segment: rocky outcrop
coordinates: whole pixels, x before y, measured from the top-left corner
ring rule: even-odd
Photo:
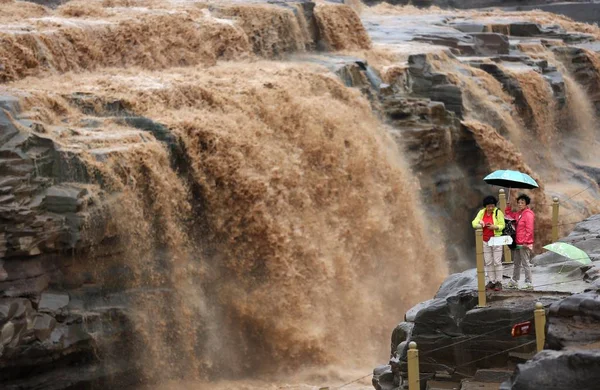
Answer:
[[[600,377],[600,352],[596,351],[543,351],[539,353],[529,362],[519,365],[511,379],[501,385],[500,390],[532,390],[543,389],[554,390],[571,389],[592,390],[597,388]]]
[[[547,252],[534,258],[533,278],[537,291],[506,291],[487,293],[488,307],[477,308],[477,283],[475,269],[450,275],[444,282],[433,299],[418,304],[406,312],[404,320],[393,331],[391,337],[391,358],[388,365],[379,367],[374,371],[373,382],[376,389],[393,389],[398,387],[406,376],[407,343],[414,340],[419,348],[420,370],[423,382],[440,376],[444,380],[459,380],[454,376],[458,372],[472,375],[478,370],[492,367],[506,369],[514,356],[526,356],[517,352],[526,352],[532,356],[534,350],[535,330],[526,337],[513,338],[509,332],[514,324],[533,320],[533,308],[536,301],[543,303],[546,308],[546,349],[556,350],[539,352],[533,360],[518,366],[512,377],[503,384],[502,389],[512,390],[537,389],[595,388],[598,379],[600,335],[600,291],[595,284],[600,277],[597,271],[600,258],[600,215],[594,215],[577,225],[569,236],[561,239],[587,251],[593,264],[583,265],[552,252]],[[508,265],[504,275],[512,273]]]
[[[107,208],[117,200],[104,184],[104,177],[81,161],[79,152],[46,136],[49,124],[34,120],[33,112],[21,112],[15,97],[0,97],[0,215],[0,380],[7,389],[37,388],[51,381],[55,389],[93,386],[124,387],[123,378],[137,378],[141,363],[128,358],[141,341],[129,306],[141,296],[171,297],[168,288],[130,289],[131,270],[119,262],[119,239],[110,225]],[[590,35],[569,33],[559,28],[518,21],[495,25],[441,18],[438,30],[397,34],[392,28],[386,36],[419,46],[419,53],[409,53],[394,77],[379,74],[362,59],[327,54],[314,61],[320,64],[337,61],[335,72],[347,86],[359,88],[370,100],[375,111],[389,124],[390,134],[406,152],[406,156],[419,181],[430,219],[447,231],[449,260],[472,259],[472,231],[461,227],[489,188],[480,180],[490,168],[484,152],[461,122],[468,110],[464,84],[434,66],[431,54],[425,54],[427,43],[444,46],[458,73],[468,72],[467,64],[491,74],[514,100],[523,118],[532,118],[535,108],[525,99],[522,86],[506,68],[512,65],[541,73],[560,109],[565,103],[565,88],[561,73],[546,60],[533,58],[510,44],[509,36],[535,40],[554,39],[570,44],[590,41]],[[151,37],[149,55],[133,55],[141,42],[127,39],[121,51],[114,50],[112,37],[124,35],[125,24],[91,26],[91,42],[98,51],[88,52],[71,38],[61,42],[57,56],[49,56],[45,46],[55,41],[26,39],[33,56],[27,66],[3,73],[3,80],[105,66],[132,65],[154,68],[215,63],[220,60],[256,55],[271,59],[305,50],[349,48],[329,36],[344,41],[338,32],[352,32],[360,23],[352,11],[352,23],[332,18],[326,28],[315,21],[314,2],[274,1],[285,13],[274,12],[262,26],[251,13],[207,7],[198,20],[177,14],[145,16],[151,21],[139,40]],[[421,367],[425,375],[445,371],[449,376],[495,365],[506,360],[508,351],[529,351],[531,338],[513,339],[505,332],[513,323],[530,317],[535,294],[519,293],[490,297],[491,307],[477,309],[473,271],[450,276],[433,299],[411,309],[392,335],[390,364],[377,369],[373,382],[382,389],[396,387],[404,376],[407,341],[417,341],[424,360]],[[61,96],[84,114],[79,128],[62,127],[58,118],[52,132],[79,136],[86,152],[100,165],[117,149],[158,141],[168,146],[170,162],[184,178],[190,165],[183,147],[165,125],[131,111],[117,98],[107,102],[91,94],[79,93]],[[547,44],[582,84],[595,86],[594,62],[582,48]],[[538,267],[536,274],[556,272],[556,266],[593,283],[599,278],[595,267],[584,269],[576,264],[552,263],[547,255],[548,267]],[[561,347],[575,341],[566,339],[564,322],[572,320],[568,301],[550,322],[555,344]],[[155,22],[167,18],[167,26],[189,27],[187,39],[160,46],[163,35]],[[127,127],[124,143],[97,142],[93,133],[105,125]],[[193,57],[207,36],[213,40],[206,58]],[[221,30],[195,35],[207,19]],[[592,324],[593,312],[575,315],[582,324]],[[551,294],[541,300],[552,309],[560,294]],[[54,34],[71,33],[70,27],[58,25],[49,30]],[[208,92],[189,99],[214,104]],[[287,36],[304,19],[306,29]],[[223,30],[232,33],[226,42],[220,41]],[[91,250],[100,264],[89,265]],[[79,54],[62,57],[66,47]],[[137,19],[129,22],[136,28],[144,25]],[[592,305],[588,297],[578,306]],[[21,35],[31,37],[32,31],[25,29]],[[431,1],[412,2],[426,7]],[[360,50],[369,47],[365,38]],[[162,62],[170,54],[175,60]],[[9,68],[1,65],[0,74]]]
[[[411,55],[408,60],[409,70],[410,90],[414,95],[429,98],[434,101],[438,101],[444,103],[444,108],[455,113],[460,117],[463,110],[462,92],[459,87],[449,82],[446,74],[434,70],[428,60],[426,55]]]
[[[118,345],[126,352],[132,342],[132,324],[128,318],[123,296],[115,295],[107,300],[102,288],[90,285],[91,276],[86,279],[85,273],[72,272],[70,268],[79,261],[92,246],[100,246],[107,256],[111,254],[110,247],[101,245],[102,241],[112,239],[105,226],[107,214],[104,193],[98,186],[83,184],[89,176],[82,163],[72,152],[57,144],[44,134],[44,127],[39,123],[26,120],[15,99],[5,96],[0,103],[4,109],[0,114],[0,166],[4,199],[0,208],[0,228],[2,232],[2,255],[0,261],[0,381],[4,389],[35,388],[48,380],[48,375],[52,375],[52,383],[43,388],[54,389],[82,386],[118,373],[133,372],[133,365],[122,360],[112,368],[98,362],[98,355]]]
[[[501,389],[511,390],[546,389],[564,389],[568,388],[587,389],[595,389],[600,378],[599,370],[600,366],[600,290],[594,290],[580,294],[576,294],[554,303],[550,306],[547,316],[547,331],[545,348],[551,349],[540,352],[531,361],[519,365],[510,379],[501,385]]]
[[[404,322],[400,323],[392,333],[391,358],[388,369],[383,366],[377,369],[378,375],[374,377],[375,387],[384,389],[397,387],[406,376],[406,357],[409,342],[416,341],[419,350],[420,370],[423,380],[430,379],[436,376],[453,377],[459,372],[463,375],[468,373],[473,374],[479,369],[505,366],[510,352],[525,352],[535,349],[531,342],[536,339],[534,334],[520,338],[513,338],[509,332],[514,324],[532,320],[534,303],[537,298],[533,294],[521,293],[500,293],[489,296],[489,307],[477,308],[476,278],[473,269],[459,274],[453,274],[443,283],[433,299],[421,303],[407,311]],[[560,296],[548,296],[539,298],[546,305],[558,300]]]

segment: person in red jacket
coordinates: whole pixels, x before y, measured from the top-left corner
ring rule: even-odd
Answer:
[[[517,199],[517,211],[513,213],[509,203],[505,210],[505,214],[516,221],[516,248],[513,252],[513,260],[514,264],[513,277],[507,284],[507,288],[519,288],[520,271],[523,269],[525,274],[525,289],[533,289],[531,273],[531,260],[533,252],[535,215],[529,207],[531,199],[526,195],[520,194]]]

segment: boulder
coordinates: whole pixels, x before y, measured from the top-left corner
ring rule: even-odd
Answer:
[[[500,390],[562,390],[567,389],[590,390],[597,389],[600,382],[600,351],[558,351],[544,350],[535,355],[532,360],[524,364],[519,364],[512,377],[501,385]]]
[[[547,348],[558,350],[568,348],[596,348],[600,343],[600,299],[599,290],[573,295],[551,305],[548,312],[546,344]]]
[[[394,376],[390,365],[377,366],[373,371],[372,383],[376,390],[392,390],[398,387],[394,383]]]
[[[402,322],[394,329],[392,333],[391,346],[391,355],[394,355],[396,352],[399,344],[407,340],[410,336],[414,327],[414,322]]]
[[[477,276],[476,269],[470,269],[460,273],[456,273],[451,275],[446,278],[436,293],[435,298],[442,298],[444,299],[450,296],[458,293],[462,291],[472,291],[477,289]]]

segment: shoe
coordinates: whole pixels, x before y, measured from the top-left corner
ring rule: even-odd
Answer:
[[[502,291],[502,289],[503,287],[501,282],[499,281],[495,283],[494,288],[495,291]]]
[[[524,287],[522,288],[525,290],[532,290],[534,289],[533,285],[529,282],[526,282]]]
[[[506,288],[507,287],[509,289],[519,289],[518,282],[511,279],[507,284]]]
[[[490,291],[494,290],[495,284],[494,282],[490,281],[486,284],[486,291]]]

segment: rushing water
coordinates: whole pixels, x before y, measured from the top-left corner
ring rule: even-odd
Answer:
[[[365,55],[386,82],[402,78],[406,55],[425,50],[412,43],[376,40],[385,28],[403,28],[404,20],[449,14],[445,11],[383,6],[368,9],[353,1],[372,33],[370,37],[358,14],[349,7],[318,2],[314,11],[319,40],[301,5],[276,6],[219,1],[220,7],[198,1],[105,1],[68,3],[56,11],[4,1],[0,21],[30,17],[30,27],[5,24],[0,47],[0,81],[10,82],[6,92],[19,94],[30,118],[48,125],[46,136],[79,156],[91,181],[101,187],[112,219],[106,234],[121,237],[119,263],[131,273],[124,287],[139,291],[133,302],[137,347],[131,357],[139,362],[143,378],[173,389],[305,389],[343,383],[367,374],[376,363],[385,363],[389,353],[389,333],[410,306],[433,295],[449,269],[444,253],[444,230],[425,215],[418,178],[407,165],[405,153],[390,135],[390,129],[359,90],[346,87],[338,77],[322,66],[288,60],[285,55],[319,49]],[[548,187],[558,191],[560,161],[548,165],[547,155],[557,148],[566,132],[551,89],[542,74],[506,69],[517,80],[530,111],[521,113],[500,83],[489,74],[430,47],[429,61],[463,91],[465,114],[462,123],[484,152],[490,169],[513,168],[532,174],[542,189],[533,195],[541,227],[549,225]],[[594,140],[596,116],[586,91],[563,69],[567,94],[566,115],[584,137]],[[108,106],[116,100],[129,112],[148,117],[168,128],[177,140],[170,146],[113,118]],[[85,109],[66,98],[73,93],[93,94],[98,99]],[[100,282],[111,283],[111,277],[102,274],[102,259],[92,258]],[[370,388],[368,377],[345,388]],[[92,130],[79,125],[92,119],[100,124]],[[535,52],[545,53],[545,47],[535,46]]]
[[[416,182],[384,125],[376,119],[367,100],[319,67],[260,62],[255,64],[232,64],[201,71],[188,69],[175,73],[146,73],[117,78],[109,72],[79,78],[67,85],[62,78],[44,80],[48,89],[59,82],[64,90],[85,91],[85,85],[103,85],[107,92],[95,91],[100,96],[117,96],[131,109],[167,125],[182,141],[189,163],[191,181],[185,182],[171,167],[160,143],[135,145],[124,151],[109,149],[108,159],[100,164],[93,159],[88,161],[90,171],[100,171],[105,189],[123,193],[115,207],[115,225],[127,242],[124,263],[133,270],[135,286],[169,287],[175,291],[167,300],[145,295],[138,301],[140,332],[147,346],[140,357],[146,361],[149,378],[189,376],[228,366],[235,373],[280,371],[299,364],[370,365],[385,355],[387,334],[411,303],[432,295],[447,272],[441,245],[428,241]],[[28,105],[50,109],[62,106],[42,93],[27,100]],[[139,80],[169,86],[150,89],[138,88]],[[69,120],[78,121],[82,114],[74,110]],[[192,189],[201,193],[202,199],[190,197]],[[77,143],[77,138],[66,138],[60,142]]]

